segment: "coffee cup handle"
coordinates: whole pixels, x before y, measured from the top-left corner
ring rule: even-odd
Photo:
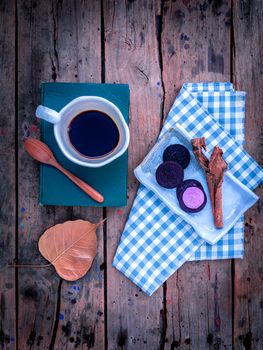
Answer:
[[[42,105],[39,105],[36,110],[36,115],[38,118],[43,119],[53,124],[57,124],[60,120],[61,118],[59,113],[54,110],[49,108]]]

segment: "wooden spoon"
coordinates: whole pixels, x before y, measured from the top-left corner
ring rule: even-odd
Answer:
[[[53,166],[59,170],[78,186],[87,194],[96,201],[100,203],[104,202],[104,197],[98,192],[93,188],[83,181],[71,173],[60,165],[55,158],[54,154],[48,146],[44,143],[36,139],[27,138],[24,143],[25,148],[31,157],[40,162]]]

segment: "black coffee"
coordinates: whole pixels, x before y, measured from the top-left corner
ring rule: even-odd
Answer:
[[[68,131],[69,137],[72,144],[75,149],[82,154],[88,157],[99,157],[107,154],[113,150],[118,144],[120,135],[117,126],[110,116],[104,113],[96,110],[86,111],[79,114],[72,120],[69,126]]]

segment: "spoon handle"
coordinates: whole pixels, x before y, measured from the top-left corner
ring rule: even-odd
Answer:
[[[73,182],[79,187],[87,194],[93,199],[98,202],[101,203],[104,201],[104,197],[98,192],[93,188],[83,181],[76,176],[71,173],[60,165],[59,163],[55,162],[54,161],[52,165],[62,172],[65,175]]]

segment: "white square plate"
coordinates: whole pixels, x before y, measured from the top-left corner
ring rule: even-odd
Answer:
[[[215,244],[222,236],[228,232],[242,215],[258,200],[258,196],[245,186],[228,171],[225,174],[222,190],[223,212],[224,227],[221,229],[215,228],[212,212],[209,194],[205,174],[203,170],[198,163],[192,151],[191,140],[189,135],[179,125],[168,131],[162,136],[143,161],[134,171],[136,177],[144,186],[151,190],[176,214],[180,216],[193,227],[198,234],[209,244]],[[204,209],[198,213],[187,213],[180,208],[176,195],[176,189],[167,189],[160,186],[157,182],[155,176],[156,169],[162,162],[163,151],[171,144],[177,143],[182,144],[189,150],[191,157],[190,164],[184,171],[184,180],[191,178],[200,181],[207,196],[207,203]]]

